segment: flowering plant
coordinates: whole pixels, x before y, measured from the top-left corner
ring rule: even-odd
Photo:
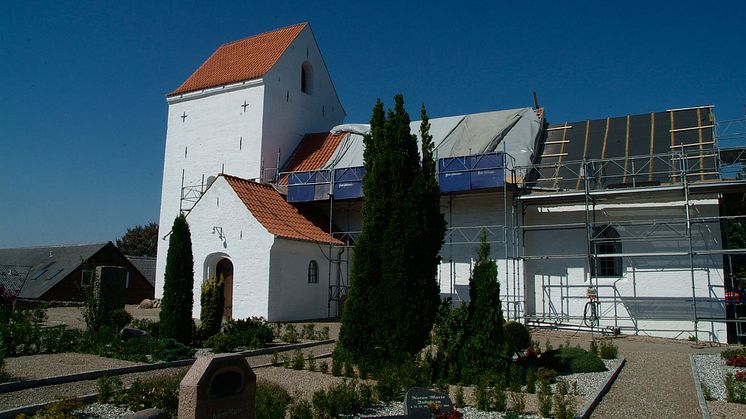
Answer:
[[[736,371],[734,379],[739,382],[746,382],[746,370],[742,370],[740,371]]]
[[[726,365],[730,366],[739,367],[746,367],[746,356],[742,355],[737,355],[732,357],[731,357],[726,360]]]

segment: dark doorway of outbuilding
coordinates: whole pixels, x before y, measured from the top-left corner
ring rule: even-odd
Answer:
[[[224,281],[224,304],[223,319],[232,319],[233,273],[233,264],[229,259],[223,258],[216,264],[216,277],[223,277]]]

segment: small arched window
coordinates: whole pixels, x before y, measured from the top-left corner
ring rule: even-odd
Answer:
[[[594,276],[599,277],[618,277],[622,276],[622,256],[612,256],[604,257],[604,255],[617,255],[622,253],[622,245],[620,236],[616,229],[608,225],[594,228],[594,241],[596,253],[594,268]]]
[[[318,265],[316,261],[312,259],[309,263],[308,268],[308,283],[318,283]]]
[[[313,90],[313,69],[309,61],[305,61],[301,67],[301,92],[308,94],[312,94]]]

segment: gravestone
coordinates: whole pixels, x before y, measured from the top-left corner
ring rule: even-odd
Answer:
[[[440,393],[417,387],[413,387],[406,393],[405,397],[404,412],[407,417],[412,419],[421,418],[432,418],[431,414],[435,412],[431,409],[437,405],[440,413],[446,413],[454,411],[453,403],[447,394]]]
[[[204,418],[225,419],[239,418],[246,419],[255,419],[256,376],[243,356],[234,354],[227,354],[215,356],[198,357],[180,384],[178,419],[200,419]]]

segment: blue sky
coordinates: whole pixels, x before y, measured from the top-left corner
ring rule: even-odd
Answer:
[[[178,86],[222,43],[303,21],[310,22],[350,122],[367,122],[376,97],[389,104],[394,93],[402,92],[414,120],[419,113],[419,104],[425,102],[432,117],[532,106],[532,91],[536,91],[551,123],[664,110],[673,107],[714,104],[718,119],[742,118],[746,101],[746,57],[744,53],[746,1],[699,2],[480,2],[461,5],[453,2],[376,2],[365,6],[352,2],[67,2],[0,2],[0,80],[3,84],[0,120],[0,247],[114,241],[129,227],[158,220],[167,106],[164,95]]]

